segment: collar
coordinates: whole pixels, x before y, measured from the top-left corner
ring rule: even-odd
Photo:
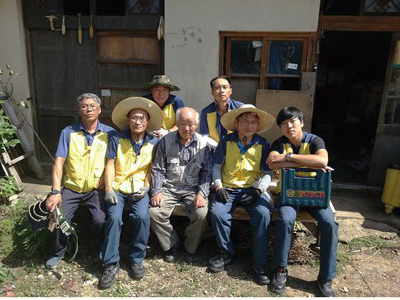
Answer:
[[[103,127],[99,120],[97,120],[97,123],[96,128],[94,132],[94,133],[98,131],[103,132]],[[79,123],[79,129],[85,132],[89,133],[85,127],[84,126],[81,120]]]
[[[260,136],[258,134],[254,134],[251,142],[244,147],[247,147],[261,143],[260,142]],[[236,130],[232,135],[232,140],[236,142],[241,142],[238,137],[238,133]]]
[[[142,144],[146,143],[150,140],[151,136],[146,132],[143,138],[140,142],[137,143],[131,139],[130,129],[127,129],[123,131],[122,136],[123,138],[128,139],[130,140],[132,144]]]
[[[233,101],[230,97],[227,102],[228,111],[233,109]],[[216,111],[218,112],[218,103],[214,98],[214,106]]]
[[[182,144],[180,140],[180,136],[178,130],[176,130],[176,133],[175,142]],[[195,132],[191,139],[189,143],[189,145],[194,142],[197,142],[198,140],[196,136],[196,134]]]

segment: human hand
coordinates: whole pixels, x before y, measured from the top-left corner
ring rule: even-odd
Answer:
[[[149,187],[145,186],[143,186],[139,191],[133,194],[129,197],[129,200],[134,201],[138,201],[142,199],[149,190]]]
[[[51,195],[51,196],[47,198],[46,203],[46,209],[50,212],[52,212],[56,207],[58,203],[62,204],[62,198],[61,194],[57,194],[55,195]]]
[[[284,162],[286,161],[286,157],[285,154],[273,154],[275,155],[270,155],[267,159],[267,164],[275,163],[279,163]]]
[[[112,205],[114,205],[118,203],[118,199],[116,193],[115,194],[114,190],[112,190],[107,192],[106,191],[104,199],[105,201],[106,202]]]
[[[222,187],[217,190],[217,194],[222,201],[226,203],[228,202],[229,196],[229,192],[224,188]]]
[[[242,195],[242,197],[240,200],[241,203],[245,205],[249,205],[256,201],[260,196],[261,195],[261,191],[258,189],[257,189],[254,188],[250,190]]]
[[[207,200],[201,195],[199,194],[197,194],[194,200],[194,204],[195,208],[196,209],[200,208],[205,207],[206,203]]]
[[[153,135],[158,138],[160,139],[164,136],[169,133],[169,131],[164,129],[161,129],[153,131]]]
[[[157,194],[151,198],[150,203],[151,206],[154,207],[162,207],[163,199],[162,200],[162,195],[163,194],[159,193]]]

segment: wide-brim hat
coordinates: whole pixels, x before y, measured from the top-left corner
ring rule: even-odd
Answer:
[[[141,86],[145,89],[149,89],[153,87],[154,86],[160,85],[164,86],[170,90],[171,91],[179,91],[180,89],[180,88],[176,86],[171,84],[169,79],[164,75],[158,75],[154,76],[151,82],[145,83]]]
[[[236,121],[237,117],[244,113],[254,113],[258,116],[259,120],[259,125],[257,133],[261,133],[267,130],[272,126],[275,121],[274,117],[268,113],[250,104],[246,104],[238,108],[230,111],[225,114],[221,117],[221,122],[224,127],[229,130],[232,131],[238,130],[237,129]]]
[[[131,110],[136,109],[141,109],[147,112],[150,118],[147,123],[146,131],[152,131],[160,129],[163,123],[163,113],[156,103],[148,99],[141,97],[130,97],[120,101],[115,107],[112,112],[111,118],[113,122],[119,129],[124,130],[128,128],[129,126],[127,115]]]

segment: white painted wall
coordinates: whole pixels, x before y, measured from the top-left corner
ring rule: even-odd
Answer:
[[[21,73],[22,75],[13,79],[14,91],[13,96],[17,101],[25,100],[30,97],[29,80],[27,63],[25,39],[25,33],[23,21],[23,17],[21,0],[0,0],[0,68],[3,69],[7,63],[15,73]],[[33,147],[33,133],[25,123],[23,129],[28,138]],[[31,108],[27,109],[22,109],[30,124],[32,124],[32,113]],[[3,70],[3,79],[8,78],[7,73],[6,75]]]
[[[218,75],[219,47],[219,31],[251,31],[274,32],[313,32],[317,31],[319,12],[319,0],[165,0],[165,73],[170,78],[171,83],[180,87],[181,91],[175,93],[180,95],[187,106],[193,107],[199,111],[214,100],[210,92],[209,80]]]

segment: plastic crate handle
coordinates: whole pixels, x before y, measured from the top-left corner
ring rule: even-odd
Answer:
[[[294,170],[295,172],[295,178],[316,178],[321,176],[325,173],[331,173],[330,169],[325,172],[322,172],[324,171],[318,169],[304,168],[289,168],[285,167],[281,169],[290,170]],[[318,174],[315,176],[306,176],[308,175],[303,176],[299,176],[298,177],[297,172],[313,172]]]

